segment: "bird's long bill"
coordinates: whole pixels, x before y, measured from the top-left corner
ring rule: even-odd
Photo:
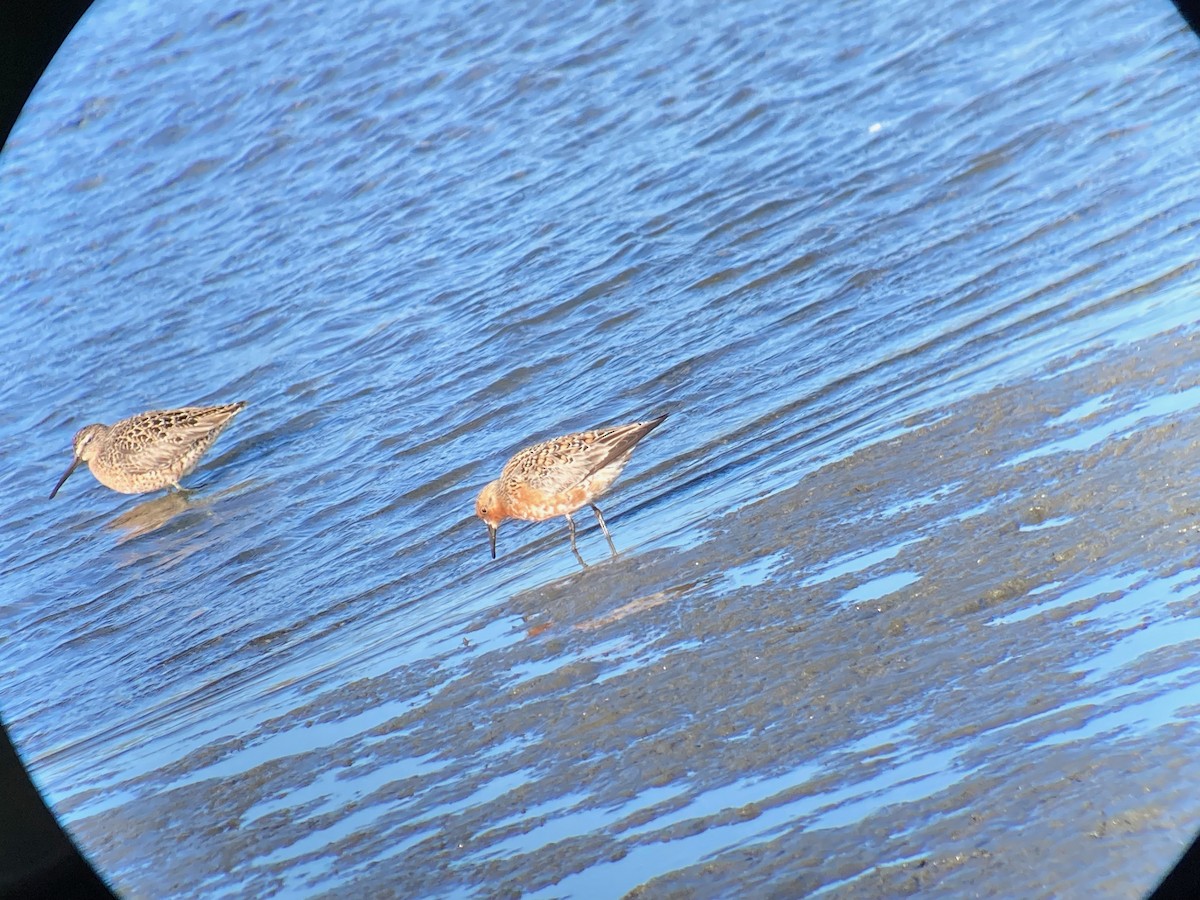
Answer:
[[[75,457],[70,465],[54,487],[49,496],[49,499],[53,499],[59,490],[75,469],[81,460],[79,457]]]
[[[496,558],[496,543],[498,527],[488,524],[489,540],[492,560]]]

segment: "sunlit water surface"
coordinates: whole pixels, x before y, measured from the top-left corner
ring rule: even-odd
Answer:
[[[1168,3],[627,3],[285,2],[225,6],[99,0],[53,62],[0,159],[1,309],[0,711],[53,806],[100,869],[125,896],[623,896],[891,896],[916,889],[944,896],[1132,896],[1152,886],[1200,824],[1200,616],[1197,293],[1200,51]],[[621,555],[614,560],[590,520],[575,563],[562,522],[504,525],[494,563],[472,497],[513,451],[534,438],[667,412],[603,505]],[[250,404],[189,480],[190,496],[122,497],[80,472],[49,502],[76,427],[157,407],[243,399]]]

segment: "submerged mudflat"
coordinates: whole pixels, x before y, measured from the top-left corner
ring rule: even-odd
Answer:
[[[238,870],[237,889],[256,895],[300,872],[336,873],[368,894],[592,896],[725,896],[744,889],[762,895],[892,896],[920,887],[942,895],[1039,896],[1138,894],[1153,884],[1190,834],[1200,762],[1200,734],[1193,724],[1200,673],[1200,454],[1193,418],[1200,399],[1200,338],[1175,332],[1140,344],[1052,362],[1032,378],[972,397],[801,479],[795,486],[712,519],[695,546],[636,548],[439,629],[443,650],[430,658],[325,690],[306,704],[122,786],[140,799],[74,823],[86,845],[132,869],[151,865],[169,833],[180,882],[215,877],[231,858],[257,861]],[[671,518],[669,495],[644,515]]]

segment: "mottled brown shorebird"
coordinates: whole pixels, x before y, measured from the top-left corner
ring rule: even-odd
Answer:
[[[49,495],[52,499],[80,462],[86,462],[95,478],[106,487],[122,493],[146,493],[169,487],[180,489],[179,481],[190,472],[236,414],[246,406],[245,401],[231,404],[150,411],[121,420],[113,425],[89,424],[80,429],[73,438],[73,461]]]
[[[562,515],[568,522],[572,552],[583,563],[576,545],[576,527],[571,514],[586,505],[591,507],[615,557],[617,551],[600,510],[593,501],[606,491],[628,462],[637,443],[666,419],[665,414],[652,420],[570,434],[533,445],[518,452],[504,466],[499,477],[481,489],[476,501],[476,515],[487,525],[492,559],[496,558],[496,537],[499,524],[507,518],[540,521]]]

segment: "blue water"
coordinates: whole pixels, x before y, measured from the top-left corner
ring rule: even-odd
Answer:
[[[605,706],[619,743],[637,747],[664,701],[639,679],[690,671],[717,685],[675,717],[694,724],[753,697],[713,648],[752,638],[756,591],[794,591],[793,608],[857,616],[943,585],[914,560],[932,530],[1003,508],[1010,496],[966,498],[993,466],[1037,465],[1133,440],[1164,421],[1189,428],[1197,387],[1172,383],[1137,401],[1106,390],[1046,412],[1044,436],[932,483],[899,484],[870,520],[902,523],[878,542],[832,501],[806,512],[847,543],[824,557],[798,539],[755,537],[738,517],[863,451],[911,436],[999,386],[1040,383],[1194,325],[1200,51],[1168,3],[861,4],[723,3],[276,3],[252,8],[98,0],[55,58],[0,157],[0,440],[8,463],[0,474],[0,710],[48,797],[115,885],[130,896],[259,895],[269,883],[292,895],[416,888],[398,873],[423,871],[429,895],[487,893],[500,859],[547,879],[516,887],[556,897],[628,890],[770,831],[716,819],[664,855],[652,830],[632,835],[619,884],[566,841],[609,840],[624,817],[678,796],[707,816],[763,798],[764,777],[797,786],[830,769],[818,759],[773,758],[756,727],[710,736],[751,746],[718,784],[693,785],[682,744],[665,755],[683,763],[632,795],[608,780],[621,755],[583,777],[519,715],[538,696],[571,710]],[[608,564],[606,542],[590,524],[579,538],[587,572],[570,555],[562,522],[504,525],[494,563],[472,499],[514,450],[539,437],[666,412],[668,424],[645,441],[603,507],[624,562]],[[190,478],[190,501],[116,496],[81,471],[49,502],[76,428],[153,408],[239,400],[250,404]],[[843,772],[823,792],[855,799],[854,814],[820,820],[813,802],[780,801],[771,823],[847,829],[871,812],[914,801],[904,784],[961,752],[957,737],[929,757],[910,751],[892,774]],[[1096,561],[1094,572],[995,614],[994,623],[1031,628],[1109,580],[1122,592],[1137,570]],[[245,809],[189,808],[188,853],[157,852],[148,800],[222,795],[224,784]],[[1097,666],[1119,669],[1177,639],[1165,618],[1139,642],[1097,649]],[[430,849],[458,828],[488,837],[473,854]],[[1197,699],[1170,691],[1169,711],[1144,724],[1146,738]],[[483,728],[495,720],[491,758],[455,729]],[[458,694],[479,705],[457,723],[442,703]],[[856,883],[831,866],[809,888]],[[1062,529],[1022,522],[1040,538]]]

